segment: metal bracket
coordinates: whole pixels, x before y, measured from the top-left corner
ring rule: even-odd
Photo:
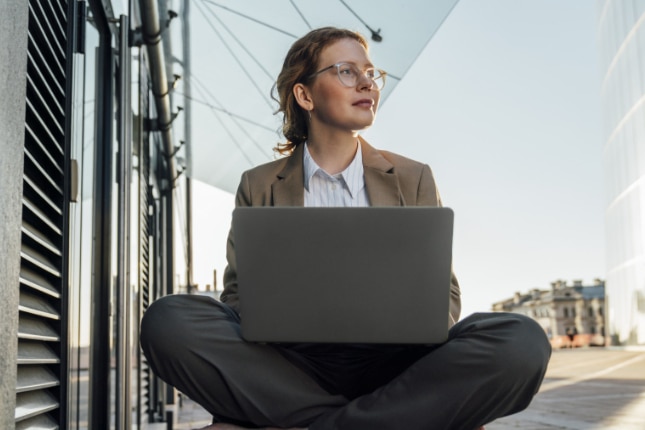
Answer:
[[[177,112],[173,113],[170,121],[166,124],[161,124],[158,118],[144,118],[144,125],[145,131],[150,132],[162,131],[166,131],[170,129],[171,125],[183,109],[183,107],[179,106],[177,108]]]
[[[164,31],[168,29],[172,20],[179,16],[176,12],[172,10],[168,10],[168,18],[165,22],[165,24],[158,33],[151,36],[144,35],[141,26],[137,27],[129,32],[129,43],[131,47],[140,47],[145,44],[146,45],[154,44],[159,42]]]
[[[129,46],[132,47],[140,47],[144,44],[144,40],[142,30],[140,26],[136,28],[129,31]]]
[[[160,131],[159,122],[158,118],[144,118],[143,120],[144,130],[147,132],[153,132]]]

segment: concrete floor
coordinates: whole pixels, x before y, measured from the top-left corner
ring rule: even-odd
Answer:
[[[596,429],[645,430],[645,351],[634,351],[591,348],[555,351],[551,360],[544,383],[528,409],[518,414],[498,420],[486,426],[486,430],[507,430],[511,429],[536,430],[565,429],[588,430]]]
[[[512,429],[535,430],[569,429],[576,430],[645,430],[645,351],[604,348],[585,348],[554,351],[543,385],[528,409],[518,414],[500,419],[485,426],[487,430],[508,430]],[[175,429],[197,429],[209,424],[211,418],[201,407],[190,400],[183,398],[181,407],[177,406]],[[149,426],[150,429],[168,429],[166,422]]]

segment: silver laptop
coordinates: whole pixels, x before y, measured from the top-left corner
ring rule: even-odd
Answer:
[[[233,224],[243,338],[249,341],[264,342],[380,343],[429,344],[445,341],[448,333],[453,224],[453,211],[448,208],[426,207],[320,208],[289,207],[247,207],[234,209]]]

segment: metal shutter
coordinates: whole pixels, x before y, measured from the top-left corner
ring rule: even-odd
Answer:
[[[66,78],[67,62],[67,4],[63,1],[46,2],[29,0],[29,9],[25,152],[20,287],[18,344],[17,399],[15,415],[17,429],[30,428],[55,429],[63,422],[61,400],[65,391],[62,378],[65,373],[63,356],[66,346],[62,340],[62,314],[64,294],[64,250],[66,230],[65,195],[64,191]]]
[[[150,146],[148,132],[142,132],[144,137],[140,142],[139,157],[139,226],[140,230],[139,234],[140,292],[139,320],[152,301],[151,294],[152,269],[151,264],[155,264],[151,258],[151,236],[153,232],[153,203],[152,188],[150,184]],[[151,381],[153,376],[143,353],[139,351],[141,377],[140,381],[141,385],[139,404],[145,414],[148,421],[153,421],[151,399]],[[147,93],[142,86],[141,95],[143,99],[141,112],[147,112]]]

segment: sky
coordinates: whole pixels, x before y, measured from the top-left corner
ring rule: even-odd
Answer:
[[[600,82],[596,42],[596,2],[585,0],[461,0],[379,111],[375,125],[363,134],[372,145],[430,164],[445,205],[455,210],[453,265],[462,289],[462,316],[491,309],[492,304],[533,288],[548,289],[554,280],[591,282],[605,276],[604,210],[600,102]],[[193,183],[194,281],[202,287],[213,282],[213,269],[217,270],[218,289],[225,264],[225,248],[234,196],[197,181]]]

